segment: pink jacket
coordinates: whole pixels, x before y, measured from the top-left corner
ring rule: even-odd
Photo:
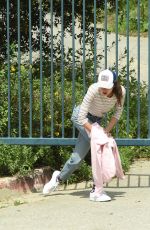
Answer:
[[[103,184],[107,182],[110,182],[113,177],[116,176],[120,178],[120,179],[124,179],[124,174],[122,168],[121,162],[118,150],[117,145],[113,137],[108,137],[106,133],[104,132],[103,128],[96,123],[95,122],[92,126],[91,135],[90,133],[91,139],[91,151],[92,169],[93,177],[96,188],[95,192],[99,192],[98,193],[102,192],[103,188]]]

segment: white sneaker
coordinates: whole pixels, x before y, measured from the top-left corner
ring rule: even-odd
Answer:
[[[94,192],[90,192],[90,199],[91,201],[100,202],[104,202],[112,200],[111,199],[111,197],[110,197],[104,192],[103,192],[99,194],[98,194]]]
[[[59,180],[57,178],[60,173],[60,171],[54,171],[54,172],[51,179],[48,183],[46,183],[43,189],[43,194],[46,195],[52,192],[56,189],[59,184]]]

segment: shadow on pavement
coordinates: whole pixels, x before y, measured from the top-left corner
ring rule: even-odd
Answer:
[[[70,195],[75,196],[80,196],[81,198],[85,198],[89,197],[89,195],[90,191],[86,191],[85,190],[81,191],[77,191],[70,193]],[[125,192],[121,192],[107,191],[107,194],[111,196],[113,198],[118,197],[122,197],[125,195],[122,195],[126,193]]]

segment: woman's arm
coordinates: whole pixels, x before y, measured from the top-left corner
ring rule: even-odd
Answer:
[[[106,133],[107,133],[109,134],[118,121],[120,119],[123,109],[125,98],[125,94],[126,92],[124,87],[122,85],[121,88],[122,86],[122,91],[123,95],[121,101],[121,107],[120,104],[119,106],[117,102],[116,106],[115,113],[112,117],[110,121],[105,129]]]
[[[104,129],[106,133],[110,133],[113,128],[116,124],[118,120],[118,119],[114,117],[113,116],[105,129]]]
[[[80,106],[80,108],[78,116],[78,123],[82,125],[87,124],[85,123],[89,123],[88,122],[87,114],[90,106],[93,100],[95,95],[98,91],[98,89],[96,83],[93,84],[89,87],[87,92]]]

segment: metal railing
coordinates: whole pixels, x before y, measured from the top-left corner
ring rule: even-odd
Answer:
[[[89,84],[96,81],[98,71],[105,68],[114,68],[118,76],[123,69],[125,73],[126,103],[124,119],[126,122],[126,136],[120,135],[119,124],[116,129],[116,140],[119,145],[150,145],[150,53],[148,52],[144,55],[145,60],[143,65],[142,47],[146,47],[146,51],[150,51],[150,0],[148,0],[147,30],[145,39],[141,34],[141,23],[142,17],[140,0],[137,1],[136,30],[136,36],[132,37],[130,29],[131,22],[130,1],[126,0],[124,11],[125,15],[121,15],[119,10],[120,5],[118,0],[110,2],[106,0],[102,3],[101,1],[95,0],[88,2],[84,0],[78,4],[74,0],[70,1],[61,0],[57,2],[52,0],[46,1],[30,1],[26,2],[19,0],[11,2],[7,0],[2,5],[0,12],[0,18],[3,32],[1,35],[2,45],[1,52],[4,50],[1,56],[2,69],[0,70],[4,79],[5,88],[7,88],[7,97],[1,89],[1,108],[7,105],[7,121],[3,123],[0,132],[0,144],[51,145],[74,145],[76,140],[75,132],[75,128],[68,125],[68,113],[71,117],[71,112],[75,104],[78,103],[78,96],[84,95]],[[135,106],[135,114],[137,125],[137,134],[130,137],[131,124],[130,105],[131,101],[130,82],[130,75],[134,68],[137,96]],[[141,84],[143,84],[143,79],[146,83],[146,104],[142,104],[141,99]],[[123,16],[125,19],[125,34],[120,36],[119,26]],[[141,135],[143,118],[147,124],[145,135]],[[141,111],[141,107],[145,106],[146,118]],[[120,57],[122,50],[122,43],[124,46],[125,53]],[[110,32],[110,24],[115,28]],[[134,40],[134,45],[132,49],[132,39]],[[111,22],[113,17],[114,23]],[[120,66],[123,62],[124,66]],[[58,100],[56,105],[56,97]],[[65,112],[69,109],[69,113]],[[79,88],[77,83],[80,83]],[[48,92],[47,96],[45,90]]]

